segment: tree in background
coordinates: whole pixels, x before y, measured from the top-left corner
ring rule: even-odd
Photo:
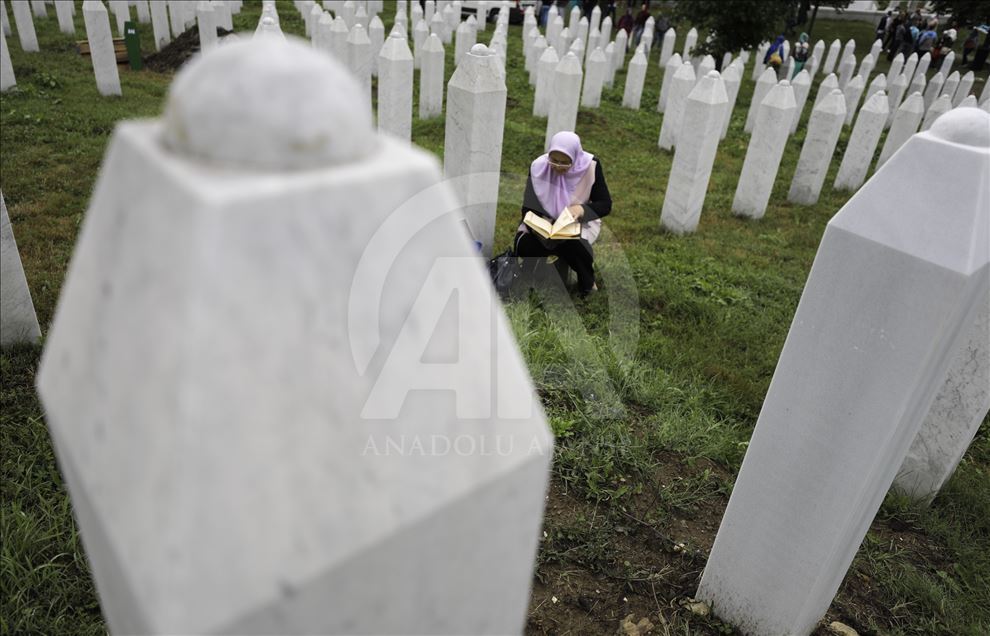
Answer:
[[[990,1],[986,0],[932,0],[931,5],[931,11],[940,15],[949,15],[960,25],[964,26],[971,25],[983,25],[990,24]]]

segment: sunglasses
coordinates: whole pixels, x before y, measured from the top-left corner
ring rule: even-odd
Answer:
[[[552,160],[547,161],[551,167],[562,169],[568,169],[572,166],[572,162],[559,162]]]

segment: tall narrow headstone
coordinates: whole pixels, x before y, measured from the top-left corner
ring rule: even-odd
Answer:
[[[856,67],[856,62],[855,57],[850,55],[851,56],[844,57],[839,66],[839,86],[843,91],[852,78]]]
[[[386,633],[521,632],[525,623],[552,441],[508,324],[456,217],[457,201],[430,154],[375,133],[359,87],[334,60],[308,47],[266,36],[225,45],[186,64],[175,78],[163,120],[125,123],[117,127],[79,240],[38,373],[38,389],[111,633]],[[444,440],[454,447],[416,454],[407,443],[413,437],[425,446]],[[501,452],[479,451],[479,443],[493,444],[498,430]],[[459,351],[452,365],[423,363]],[[381,597],[416,600],[381,605]]]
[[[722,76],[727,95],[728,102],[725,111],[725,115],[720,133],[720,140],[726,137],[728,128],[734,111],[736,101],[741,83],[741,79],[744,73],[744,66],[740,60],[736,60],[726,69]]]
[[[794,93],[796,107],[790,130],[790,135],[796,132],[811,86],[811,76],[806,70],[802,69],[802,71],[796,75],[792,82],[792,86]]]
[[[0,62],[0,91],[5,91],[16,85],[16,80],[8,48],[6,40],[6,34],[0,33]]]
[[[377,109],[379,130],[407,141],[411,140],[413,80],[413,62],[406,38],[398,34],[392,34],[381,47],[378,57],[379,76]]]
[[[879,56],[883,48],[883,40],[880,38],[876,38],[871,46],[870,54],[873,56],[874,60],[879,60]]]
[[[198,31],[201,51],[206,52],[217,46],[217,32],[215,22],[215,13],[211,3],[207,0],[199,0],[196,7]],[[323,13],[320,9],[314,5],[314,7],[318,12]]]
[[[909,140],[907,146],[851,198],[827,225],[696,595],[712,605],[717,615],[747,634],[810,634],[829,606],[950,369],[953,354],[962,348],[990,284],[988,242],[972,240],[990,232],[990,193],[985,175],[990,173],[990,115],[969,111]],[[933,163],[955,176],[943,181],[930,178]],[[973,140],[968,126],[982,126],[983,135]],[[889,205],[895,191],[898,204]],[[885,99],[874,104],[886,109]]]
[[[644,46],[640,43],[629,65],[624,89],[622,107],[629,108],[635,110],[639,110],[647,67],[647,60]]]
[[[935,101],[927,110],[921,126],[921,131],[927,131],[939,118],[952,109],[951,102],[951,96],[944,94]]]
[[[576,132],[576,121],[579,104],[582,81],[582,72],[580,60],[574,54],[569,52],[560,61],[554,71],[552,83],[552,90],[549,97],[549,108],[544,149],[548,147],[551,139],[557,132],[564,131]]]
[[[696,69],[696,83],[698,83],[707,76],[710,71],[715,70],[715,59],[710,55],[705,55],[697,66]]]
[[[866,95],[872,95],[878,91],[882,91],[886,92],[887,86],[886,78],[884,74],[880,73],[873,78],[866,90]]]
[[[924,74],[918,74],[916,73],[909,86],[906,94],[911,95],[916,92],[924,94],[926,86],[926,78]]]
[[[452,180],[466,219],[475,239],[481,242],[483,255],[490,256],[493,250],[494,232],[498,195],[507,90],[505,84],[503,71],[494,53],[483,44],[476,44],[456,69],[448,85],[448,103],[445,133],[444,172],[446,178]]]
[[[834,89],[812,111],[801,152],[788,195],[788,201],[803,205],[813,205],[817,203],[845,120],[845,98],[840,90]]]
[[[329,55],[334,55],[332,46],[333,34],[333,17],[331,12],[327,11],[323,11],[316,24],[314,35],[314,47],[318,50],[322,51]]]
[[[0,193],[0,256],[0,347],[6,347],[17,344],[27,343],[36,344],[41,336],[39,325],[20,258],[8,213],[2,193]],[[5,42],[5,36],[0,34],[0,42]]]
[[[355,24],[351,29],[346,41],[347,51],[347,67],[358,82],[362,90],[362,94],[365,99],[364,106],[371,112],[371,65],[370,60],[371,44],[363,25]]]
[[[385,40],[384,25],[378,15],[374,14],[370,18],[368,22],[368,35],[370,43],[371,69],[372,74],[378,76],[378,68],[379,54]]]
[[[170,24],[170,28],[173,38],[177,38],[186,30],[185,26],[184,7],[186,3],[182,0],[168,0],[168,15]]]
[[[824,61],[825,49],[825,44],[823,40],[819,39],[815,44],[808,59],[818,59],[819,64]],[[814,79],[815,73],[811,71],[812,78]],[[877,59],[875,55],[873,59]]]
[[[936,72],[927,85],[924,94],[926,112],[942,93],[942,89],[945,81],[944,77],[940,72]]]
[[[665,65],[657,107],[657,112],[665,113],[670,87],[672,83],[673,76],[682,65],[683,61],[679,53],[673,53],[668,59]]]
[[[555,69],[560,60],[554,47],[547,47],[541,56],[538,65],[538,73],[534,99],[533,116],[538,117],[546,117],[549,113],[551,100],[553,99],[553,82]]]
[[[914,77],[921,76],[925,78],[931,62],[931,53],[925,53],[919,60],[914,72]]]
[[[628,45],[628,35],[624,29],[619,29],[614,40],[615,46],[615,54],[613,60],[613,76],[616,71],[621,70],[625,67],[625,61]]]
[[[939,70],[943,75],[943,76],[948,77],[952,71],[952,67],[955,59],[955,55],[954,51],[949,51],[943,58],[943,60]]]
[[[540,60],[548,47],[545,37],[541,35],[531,46],[530,53],[532,60],[529,72],[529,85],[536,87],[538,82]]]
[[[32,9],[34,17],[43,18],[47,18],[47,11],[44,0],[30,0],[30,5]],[[18,0],[25,3],[25,0]]]
[[[758,219],[764,216],[789,133],[789,129],[796,106],[792,89],[788,81],[783,80],[772,87],[760,105],[732,205],[732,212],[738,215]]]
[[[837,38],[831,42],[824,63],[821,68],[822,73],[827,76],[835,71],[836,65],[839,60],[839,55],[841,48],[841,43]]]
[[[676,32],[674,28],[670,26],[664,34],[661,49],[659,62],[660,66],[666,68],[667,63],[674,53],[674,48],[676,37]]]
[[[858,114],[837,174],[834,184],[835,189],[855,192],[864,182],[874,157],[879,139],[883,131],[888,113],[888,100],[884,94],[878,92],[868,99]]]
[[[887,72],[887,76],[891,82],[899,75],[900,75],[904,67],[904,56],[902,53],[898,53],[893,59]]]
[[[907,77],[902,73],[896,76],[891,76],[894,80],[890,83],[888,95],[888,119],[884,127],[888,129],[892,122],[893,117],[899,107],[908,86]]]
[[[476,30],[466,21],[458,24],[456,28],[455,41],[455,65],[459,64],[464,55],[476,44]]]
[[[861,99],[864,89],[863,77],[858,75],[851,79],[843,91],[846,102],[846,119],[845,123],[847,126],[852,124],[858,110],[859,103]]]
[[[578,6],[574,6],[571,10],[568,15],[567,28],[569,28],[572,32],[576,30],[581,17],[581,10]]]
[[[608,43],[604,50],[604,53],[606,57],[606,75],[604,85],[610,88],[612,88],[614,84],[615,68],[613,60],[616,53],[615,41]]]
[[[82,9],[90,50],[90,55],[96,81],[97,88],[101,95],[121,95],[121,91],[112,34],[107,9],[100,0],[86,0],[83,4]]]
[[[876,168],[878,169],[913,135],[917,132],[924,115],[924,101],[921,93],[915,92],[908,97],[897,110],[879,157]]]
[[[769,43],[763,42],[758,48],[756,53],[752,75],[752,80],[755,82],[761,77],[766,68],[764,61],[766,54],[769,49]]]
[[[445,58],[443,44],[438,34],[430,34],[423,45],[423,53],[421,59],[421,66],[419,96],[419,118],[424,119],[440,116],[443,109],[444,76]]]
[[[860,63],[858,74],[864,78],[864,84],[867,84],[870,80],[870,76],[875,66],[876,62],[872,55],[866,54]]]
[[[423,49],[429,36],[429,29],[425,20],[420,20],[414,24],[413,33],[413,42],[414,64],[415,68],[422,68]]]
[[[646,20],[641,37],[640,42],[644,47],[644,53],[648,60],[649,57],[655,32],[655,19],[651,16]]]
[[[954,94],[953,101],[953,106],[958,107],[962,102],[971,92],[975,78],[973,71],[969,71],[960,79]]]
[[[905,61],[904,66],[901,72],[906,76],[909,86],[913,78],[919,61],[917,53],[912,52]]]
[[[72,0],[56,0],[55,5],[56,16],[59,26],[61,32],[68,35],[75,35],[75,26],[72,13]]]
[[[673,75],[668,93],[665,111],[658,139],[658,147],[664,150],[669,150],[675,146],[677,136],[681,129],[681,125],[688,96],[696,83],[693,65],[689,61],[685,61]]]
[[[353,0],[346,0],[341,4],[339,5],[340,9],[339,14],[347,24],[349,31],[352,30],[356,23],[356,16],[357,6]]]
[[[589,22],[589,29],[599,29],[601,24],[602,15],[602,11],[600,6],[596,3],[591,12]]]
[[[11,7],[18,36],[21,48],[25,52],[39,52],[39,48],[30,5],[23,1],[11,2]]]
[[[6,6],[6,0],[0,0],[0,31],[6,36],[11,36],[12,32]],[[65,2],[69,0],[61,0]]]
[[[607,61],[604,53],[599,46],[592,53],[588,60],[583,89],[581,105],[590,108],[598,108],[600,104],[602,87],[605,79]]]
[[[682,54],[682,59],[687,60],[691,59],[693,50],[697,42],[698,34],[696,28],[692,27],[687,33]]]
[[[720,131],[728,104],[728,97],[718,72],[713,70],[696,85],[687,97],[675,152],[669,176],[661,213],[661,226],[677,235],[696,231],[703,207],[720,136]]]
[[[777,79],[776,74],[772,68],[767,68],[759,78],[754,89],[744,128],[745,132],[749,133],[753,130],[757,116],[764,98],[777,83]]]
[[[150,0],[150,7],[152,27],[156,50],[159,51],[171,42],[171,37],[168,17],[167,0]]]
[[[833,90],[838,89],[838,80],[834,73],[827,76],[821,83],[816,94],[816,98],[814,103],[814,107],[817,107],[820,102],[826,97],[830,95]]]
[[[127,0],[111,0],[109,3],[110,11],[113,15],[117,26],[117,31],[118,37],[124,37],[125,33],[125,23],[130,20],[130,9]],[[192,10],[195,11],[195,5]]]
[[[968,95],[960,104],[957,108],[978,108],[979,106],[975,95]],[[987,110],[990,112],[987,108],[983,110]]]
[[[332,24],[329,42],[330,50],[335,58],[344,65],[348,65],[348,46],[347,42],[350,32],[344,19],[340,15],[336,15]]]
[[[600,28],[600,37],[599,42],[602,44],[603,50],[611,40],[613,25],[612,17],[608,16],[603,20],[601,21]]]

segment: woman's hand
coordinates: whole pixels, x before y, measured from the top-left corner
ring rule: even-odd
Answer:
[[[567,209],[571,215],[576,221],[580,221],[584,214],[584,210],[583,205],[575,204],[567,207]]]

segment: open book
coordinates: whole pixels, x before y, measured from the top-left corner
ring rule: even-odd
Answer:
[[[545,238],[554,240],[563,239],[576,239],[581,237],[581,223],[575,220],[566,208],[553,223],[531,211],[527,211],[523,221],[530,229]]]

